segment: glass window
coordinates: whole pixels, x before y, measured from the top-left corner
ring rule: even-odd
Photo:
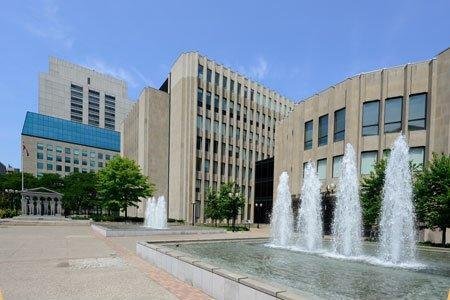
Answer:
[[[60,146],[56,146],[56,152],[58,153],[62,153],[62,147]]]
[[[205,139],[205,151],[208,152],[210,151],[210,139],[206,138],[208,139]]]
[[[426,129],[426,116],[427,96],[426,92],[421,94],[410,95],[409,100],[409,109],[408,126],[408,130],[411,131],[418,130],[422,130]]]
[[[209,173],[210,163],[210,161],[209,160],[205,160],[205,162],[204,169],[205,173]]]
[[[74,164],[79,164],[79,159],[78,158],[74,158],[73,161]]]
[[[62,166],[60,165],[56,165],[56,171],[62,171]]]
[[[47,170],[48,170],[52,171],[53,169],[53,164],[47,164]]]
[[[215,85],[219,85],[220,76],[219,73],[215,72],[215,83],[214,81]]]
[[[65,159],[65,163],[71,163],[71,158],[66,156]]]
[[[217,135],[219,132],[219,123],[216,119],[214,122],[214,131]]]
[[[227,86],[227,77],[225,76],[223,76],[223,88],[226,88]]]
[[[312,149],[313,130],[313,120],[306,122],[304,126],[305,127],[304,132],[304,149],[307,150]]]
[[[317,170],[318,176],[320,180],[324,180],[326,179],[326,175],[327,159],[325,158],[317,161]]]
[[[318,141],[318,146],[322,146],[327,144],[328,130],[328,114],[327,114],[320,117],[319,118],[319,123],[318,134],[319,132]]]
[[[87,166],[87,161],[83,159],[82,161],[82,165],[85,166]]]
[[[74,167],[73,172],[75,173],[79,173],[79,168],[78,167]]]
[[[206,107],[209,111],[211,108],[211,92],[207,91],[206,96]]]
[[[71,154],[71,149],[66,147],[65,150],[65,154]]]
[[[53,151],[53,145],[48,144],[47,147],[47,151]]]
[[[341,155],[333,157],[332,173],[332,177],[335,178],[339,177],[340,176],[341,168],[342,163],[343,155]]]
[[[207,69],[207,82],[210,83],[211,83],[212,79],[212,71],[211,69]]]
[[[397,97],[395,98],[390,98],[385,100],[385,113],[384,132],[386,133],[397,132],[401,131],[402,123],[402,107],[403,97]]]
[[[200,107],[204,106],[203,105],[203,89],[199,88],[198,87],[197,96],[197,105]]]
[[[98,167],[101,168],[103,167],[103,162],[99,161],[98,163]]]
[[[103,153],[98,153],[98,159],[102,160],[103,158]]]
[[[420,169],[424,168],[423,167],[424,162],[425,158],[425,147],[411,147],[409,150],[410,161],[416,166]]]
[[[87,152],[88,154],[87,150],[82,150],[82,155],[83,157],[87,157]]]
[[[343,108],[334,112],[334,142],[344,140],[345,136],[345,114],[346,110],[347,109]]]
[[[56,155],[56,161],[58,162],[62,162],[62,156],[60,155]]]
[[[37,162],[37,169],[38,169],[42,170],[43,168],[43,163],[41,162]]]
[[[80,152],[79,149],[75,149],[74,148],[73,153],[75,156],[79,155]]]
[[[377,157],[378,155],[377,151],[369,151],[367,152],[362,152],[361,155],[361,168],[360,173],[363,175],[371,174],[369,173],[374,170],[374,166],[377,161]]]
[[[384,159],[388,159],[390,155],[391,149],[384,149],[383,152],[383,157]]]
[[[197,115],[197,129],[202,130],[203,128],[203,119],[201,115]]]
[[[210,118],[206,118],[205,127],[205,129],[206,131],[210,131],[211,129],[211,120]]]
[[[93,151],[90,152],[90,157],[93,158],[97,157],[96,156],[96,153]]]
[[[66,172],[70,173],[71,171],[71,167],[69,166],[65,166],[65,172]]]
[[[198,67],[198,78],[201,79],[203,78],[203,66],[199,64]]]
[[[201,150],[202,148],[202,137],[197,136],[196,147],[197,150]]]
[[[110,155],[109,154],[105,154],[105,158],[106,160],[110,160]]]
[[[94,160],[90,160],[90,167],[95,167],[96,166],[96,162]]]
[[[49,154],[47,154],[47,160],[49,161],[53,161],[53,155]]]
[[[363,105],[363,110],[362,131],[362,135],[365,136],[378,135],[379,131],[379,100],[374,101],[366,102]]]
[[[197,157],[196,160],[196,171],[201,172],[202,166],[202,159]]]
[[[218,163],[219,162],[215,161],[213,163],[213,174],[217,174],[218,170]]]
[[[37,159],[43,159],[43,153],[37,152]]]
[[[37,149],[39,150],[43,150],[44,149],[44,145],[41,143],[37,143]]]

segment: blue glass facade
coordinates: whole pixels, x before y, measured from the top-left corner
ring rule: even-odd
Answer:
[[[58,118],[44,115],[32,112],[27,112],[24,124],[22,131],[22,135],[30,136],[48,139],[92,147],[120,152],[120,132],[109,130]]]

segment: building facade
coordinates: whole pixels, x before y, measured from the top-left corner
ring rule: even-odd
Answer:
[[[148,176],[151,182],[155,184],[156,188],[156,196],[163,195],[168,197],[169,175],[169,114],[169,96],[166,92],[147,87],[143,89],[138,100],[131,110],[126,118],[121,125],[121,155],[134,160],[140,167],[144,175]],[[141,202],[138,207],[128,207],[128,216],[136,216],[143,217],[145,209],[144,204]]]
[[[120,133],[118,132],[76,122],[31,112],[27,112],[21,136],[23,148],[22,155],[23,171],[29,173],[39,176],[45,173],[56,173],[64,176],[73,172],[88,172],[95,171],[101,168],[114,156],[120,154]]]
[[[279,94],[196,52],[188,52],[180,55],[171,69],[168,77],[158,93],[165,92],[169,100],[169,106],[167,110],[147,108],[147,117],[141,117],[142,108],[135,106],[124,122],[123,154],[134,159],[145,169],[146,160],[151,160],[152,153],[161,153],[162,149],[152,149],[162,140],[165,146],[165,137],[156,137],[145,142],[145,138],[136,133],[145,128],[144,132],[151,132],[150,124],[137,128],[134,124],[149,120],[159,119],[168,120],[168,175],[164,174],[157,175],[148,172],[152,180],[162,182],[157,188],[161,190],[167,189],[164,182],[167,182],[168,213],[170,218],[200,222],[204,222],[204,193],[209,187],[218,188],[223,182],[234,181],[239,185],[248,202],[239,220],[253,220],[254,178],[254,162],[274,155],[275,135],[275,122],[285,117],[295,107],[292,102]],[[144,139],[144,147],[149,147],[144,154],[135,153],[141,146],[140,139]],[[157,95],[150,95],[146,103],[158,102]],[[127,127],[135,126],[134,133],[130,133]],[[133,150],[127,149],[129,145],[135,145]],[[138,109],[141,122],[137,121]],[[157,179],[159,175],[168,177]]]
[[[410,146],[410,157],[415,163],[420,165],[432,158],[432,153],[450,153],[450,48],[430,60],[361,74],[347,79],[299,103],[293,112],[277,126],[275,153],[275,188],[281,172],[286,171],[290,174],[290,186],[293,197],[299,199],[305,165],[309,160],[315,163],[319,177],[323,183],[322,188],[323,195],[333,195],[339,174],[345,146],[348,142],[355,148],[360,177],[369,174],[377,160],[388,155],[394,140],[401,132],[406,136]]]
[[[120,124],[132,106],[133,102],[128,99],[128,94],[127,85],[125,81],[89,69],[63,60],[51,57],[49,61],[49,69],[48,73],[42,73],[39,77],[39,113],[94,126],[114,130],[118,130]]]

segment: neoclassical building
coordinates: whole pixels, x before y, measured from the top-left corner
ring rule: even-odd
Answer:
[[[21,208],[22,206],[22,215],[34,215],[49,216],[47,215],[57,216],[62,215],[63,211],[62,204],[62,194],[52,190],[42,187],[37,188],[27,189],[22,192]]]

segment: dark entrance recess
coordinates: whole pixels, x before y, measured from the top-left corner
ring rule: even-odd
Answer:
[[[329,235],[332,233],[332,229],[333,215],[335,204],[335,196],[327,192],[324,192],[322,198],[322,203],[323,225],[323,230],[325,235]]]
[[[254,197],[255,201],[254,210],[254,223],[269,223],[272,210],[273,200],[273,195],[274,161],[274,157],[259,161],[255,162],[255,193]]]

